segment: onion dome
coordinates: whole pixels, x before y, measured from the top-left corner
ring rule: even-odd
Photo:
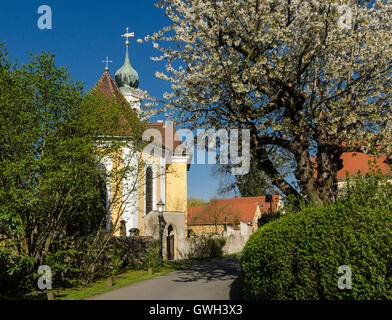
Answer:
[[[126,87],[137,88],[139,84],[139,78],[138,74],[135,69],[131,66],[129,58],[129,53],[128,51],[129,43],[127,40],[126,47],[126,54],[125,61],[123,65],[115,74],[115,80],[119,88]]]

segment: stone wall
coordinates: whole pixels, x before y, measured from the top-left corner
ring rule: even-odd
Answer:
[[[240,230],[235,230],[229,226],[228,225],[227,231],[228,232],[224,233],[224,238],[226,239],[226,243],[224,247],[223,248],[224,253],[226,254],[230,254],[237,253],[241,252],[252,233],[252,226],[247,224],[241,221],[240,226]]]
[[[196,234],[212,234],[216,233],[221,234],[225,231],[225,226],[220,224],[220,225],[215,226],[214,224],[207,224],[205,225],[188,225],[188,231],[189,229],[191,230]]]
[[[226,243],[223,249],[224,254],[227,254],[240,253],[243,249],[245,245],[249,238],[249,236],[242,236],[239,231],[235,232],[228,236],[223,237],[226,239]]]
[[[193,232],[192,236],[186,239],[185,248],[184,252],[187,253],[188,258],[202,258],[208,256],[208,250],[205,249],[205,244],[208,238],[212,235],[215,237],[222,237],[227,240],[223,250],[224,254],[232,254],[241,252],[253,231],[252,230],[252,226],[242,222],[240,224],[240,229],[235,229],[230,226],[227,226],[227,231],[224,230],[225,226],[223,225],[218,225],[218,235],[216,235],[215,225],[190,225],[189,227]]]
[[[148,257],[150,248],[153,248],[157,241],[151,237],[139,236],[132,236],[128,237],[116,237],[112,238],[109,242],[108,247],[105,253],[101,259],[103,264],[106,259],[111,259],[114,255],[120,258],[123,264],[122,267],[125,268],[130,268],[139,269],[146,265]]]
[[[49,258],[48,264],[50,267],[52,263],[65,264],[71,264],[72,268],[81,269],[82,273],[101,275],[115,270],[119,271],[127,269],[140,269],[146,266],[154,251],[156,256],[160,253],[157,250],[157,241],[150,237],[133,236],[129,237],[113,237],[109,239],[106,234],[96,240],[93,236],[82,238],[68,238],[54,244],[51,252],[57,252],[53,257]]]

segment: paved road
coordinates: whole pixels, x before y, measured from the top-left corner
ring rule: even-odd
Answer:
[[[179,270],[166,275],[135,283],[131,285],[89,298],[92,300],[221,300],[240,299],[240,282],[239,278],[240,270],[239,262],[235,256],[231,256],[226,258],[211,262],[197,262],[187,269]]]

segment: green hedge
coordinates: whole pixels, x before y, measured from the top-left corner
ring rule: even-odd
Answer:
[[[288,212],[286,216],[265,225],[252,235],[243,250],[242,267],[242,289],[244,299],[392,299],[392,186],[377,175],[364,179],[357,179],[356,184],[348,187],[344,196],[337,203],[320,207],[308,205],[299,212]],[[342,265],[349,265],[352,271],[352,290],[342,290],[338,288],[338,268]]]

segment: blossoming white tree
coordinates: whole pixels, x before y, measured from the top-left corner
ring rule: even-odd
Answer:
[[[171,81],[173,91],[165,95],[167,105],[176,116],[193,127],[238,128],[247,128],[251,130],[251,151],[257,161],[257,165],[284,194],[299,197],[305,196],[316,201],[322,199],[334,200],[337,193],[337,171],[343,167],[340,158],[343,152],[356,150],[370,152],[374,151],[376,145],[385,145],[383,152],[389,152],[390,130],[389,123],[392,116],[390,111],[392,52],[392,7],[389,0],[360,1],[350,0],[162,0],[158,5],[165,10],[173,24],[148,38],[161,50],[162,56],[155,59],[167,59],[166,73],[158,72],[156,76]],[[283,172],[291,169],[297,184],[288,181]]]

